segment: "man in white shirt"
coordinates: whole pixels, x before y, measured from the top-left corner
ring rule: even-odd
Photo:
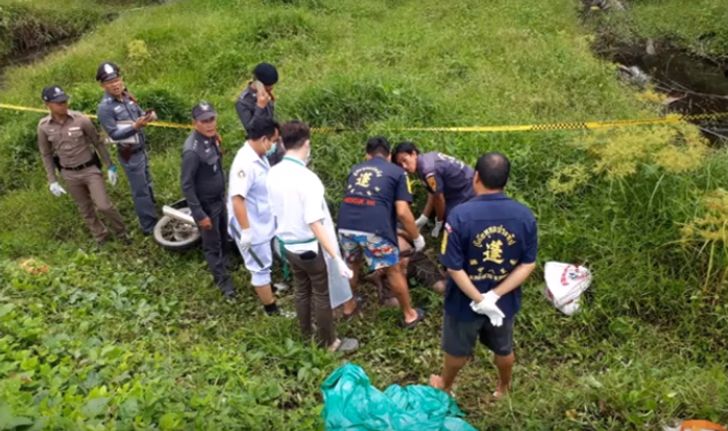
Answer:
[[[266,118],[259,122],[248,132],[248,139],[236,154],[230,170],[228,194],[229,234],[234,240],[244,260],[245,266],[251,274],[251,283],[268,316],[280,313],[271,286],[271,269],[273,260],[271,242],[274,236],[275,228],[273,217],[269,203],[266,180],[270,166],[265,154],[275,150],[280,138],[278,126],[272,119]]]
[[[296,312],[302,334],[307,339],[313,335],[312,316],[316,324],[316,342],[332,351],[351,352],[359,346],[355,339],[337,338],[334,326],[330,297],[329,271],[335,267],[337,277],[351,278],[352,274],[340,255],[333,225],[324,197],[324,187],[319,178],[305,166],[311,151],[309,126],[299,121],[292,121],[281,126],[281,135],[287,152],[283,160],[270,169],[267,180],[269,198],[276,224],[276,237],[283,245],[283,252],[292,269],[296,288],[295,294]]]

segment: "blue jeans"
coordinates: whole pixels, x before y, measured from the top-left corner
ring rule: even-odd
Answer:
[[[128,161],[124,161],[119,153],[119,160],[125,172],[131,191],[136,213],[139,219],[140,227],[145,234],[151,234],[157,221],[157,215],[155,201],[152,188],[152,181],[149,172],[147,155],[145,150],[132,154]]]

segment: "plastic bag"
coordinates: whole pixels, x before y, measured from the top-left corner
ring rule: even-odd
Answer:
[[[579,299],[582,293],[590,286],[592,278],[591,272],[585,267],[571,264],[550,261],[545,264],[544,275],[546,283],[545,294],[548,300],[558,309],[567,315],[571,315],[579,310]]]
[[[477,431],[460,417],[464,416],[453,398],[444,392],[429,386],[419,385],[411,385],[404,387],[397,385],[391,385],[383,392],[372,386],[368,376],[360,366],[348,362],[331,373],[321,386],[325,405],[322,413],[326,430],[358,431],[371,430],[430,431]]]
[[[349,280],[340,274],[336,260],[324,252],[324,257],[327,268],[328,284],[331,309],[336,308],[350,300],[353,296]],[[325,213],[323,224],[325,230],[328,235],[331,242],[335,245],[336,253],[340,256],[340,252],[335,227],[333,222],[327,205],[324,205]]]
[[[725,427],[719,424],[705,420],[685,420],[678,425],[674,427],[668,426],[663,427],[663,431],[726,431]]]

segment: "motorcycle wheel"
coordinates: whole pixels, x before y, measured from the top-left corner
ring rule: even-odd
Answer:
[[[184,251],[196,246],[200,239],[200,233],[197,227],[188,224],[172,218],[168,216],[162,216],[155,226],[153,233],[154,240],[161,246],[166,249],[174,251]]]

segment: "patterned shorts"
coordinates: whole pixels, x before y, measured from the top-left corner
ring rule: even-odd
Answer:
[[[343,251],[343,256],[347,263],[354,263],[360,259],[363,254],[369,268],[372,271],[393,266],[399,262],[399,248],[386,239],[372,233],[364,234],[340,233],[339,238],[340,244]]]

